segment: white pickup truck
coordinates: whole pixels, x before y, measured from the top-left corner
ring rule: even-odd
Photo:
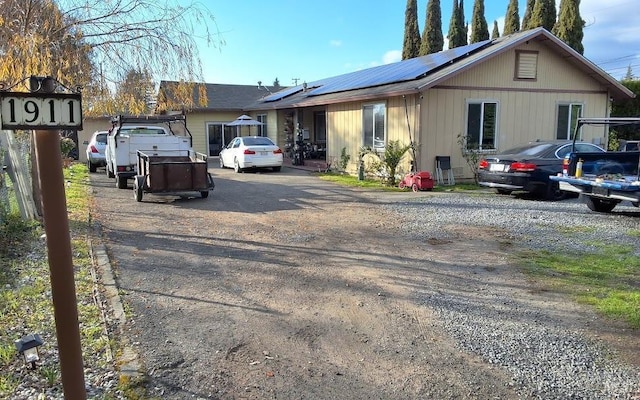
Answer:
[[[192,137],[186,126],[186,118],[184,114],[177,115],[159,115],[138,117],[126,116],[118,116],[112,120],[112,128],[109,132],[105,151],[106,167],[106,173],[109,178],[115,178],[116,186],[121,189],[127,188],[127,181],[137,175],[138,151],[154,156],[170,156],[182,154],[186,151],[192,150]]]

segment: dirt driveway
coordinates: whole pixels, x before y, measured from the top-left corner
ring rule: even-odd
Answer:
[[[146,195],[142,203],[135,203],[131,190],[120,190],[102,174],[92,176],[96,201],[94,218],[102,225],[103,234],[125,301],[133,314],[126,331],[137,348],[149,379],[149,394],[165,399],[390,399],[443,398],[512,399],[518,397],[507,371],[460,349],[441,327],[431,309],[420,300],[425,290],[466,287],[472,292],[477,286],[494,285],[527,303],[545,304],[578,325],[595,316],[558,296],[542,296],[506,261],[498,232],[484,235],[459,227],[461,241],[451,243],[400,234],[401,222],[379,205],[389,200],[382,196],[327,184],[300,171],[286,168],[280,173],[237,173],[212,167],[216,189],[207,200]],[[399,201],[404,194],[395,194],[392,201]]]

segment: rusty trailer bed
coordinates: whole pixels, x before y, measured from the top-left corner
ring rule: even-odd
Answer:
[[[134,181],[134,196],[137,201],[141,201],[144,193],[166,193],[199,192],[202,198],[208,197],[209,191],[213,190],[214,184],[211,176],[208,172],[208,165],[206,155],[189,150],[173,151],[168,151],[163,154],[155,153],[151,155],[139,150],[137,152],[138,160],[137,165],[138,171]]]

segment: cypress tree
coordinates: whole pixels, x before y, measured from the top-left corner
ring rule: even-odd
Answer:
[[[407,4],[405,14],[405,23],[402,59],[404,60],[416,57],[419,55],[420,45],[420,36],[417,15],[417,0],[407,0]]]
[[[530,29],[538,27],[543,27],[549,31],[552,31],[556,21],[556,13],[555,0],[536,0],[528,27]]]
[[[464,9],[464,4],[463,0],[460,0],[458,11],[458,17],[459,23],[462,28],[462,34],[460,38],[460,45],[458,46],[466,46],[468,43],[468,34],[469,30],[468,27],[468,23],[465,22]]]
[[[475,0],[472,17],[471,36],[470,43],[475,43],[483,41],[489,39],[489,35],[488,26],[484,14],[484,0]]]
[[[465,36],[463,23],[461,22],[459,4],[458,0],[454,0],[453,5],[451,20],[450,20],[448,37],[449,43],[448,48],[450,49],[464,45],[466,42],[463,43],[464,37]]]
[[[579,8],[580,0],[561,0],[559,16],[558,20],[553,29],[553,33],[572,48],[581,54],[585,51],[582,43],[583,35],[583,28],[585,24],[580,15]]]
[[[491,39],[495,39],[500,37],[500,35],[497,21],[495,19],[494,21],[493,30],[491,35]]]
[[[428,2],[425,26],[421,42],[419,54],[421,56],[442,51],[444,44],[444,40],[442,32],[441,12],[440,1],[438,0],[429,0]]]
[[[503,36],[511,34],[520,31],[520,25],[518,5],[518,0],[510,0],[506,13],[505,18],[505,22],[503,30]]]
[[[527,30],[532,28],[529,26],[535,3],[535,0],[527,0],[525,11],[522,23],[522,30]]]

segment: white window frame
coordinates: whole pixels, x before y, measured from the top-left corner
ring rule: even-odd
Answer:
[[[386,144],[387,120],[387,108],[386,103],[382,102],[383,103],[373,103],[363,104],[362,109],[362,142],[363,146],[368,146],[375,151],[384,151]],[[378,126],[376,123],[377,108],[381,108],[383,113],[383,121],[381,127],[383,131],[381,137],[377,131]],[[371,121],[372,132],[366,132],[367,126],[366,119],[369,117],[366,115],[369,108],[371,111]],[[370,141],[366,140],[368,135],[370,136]]]
[[[584,108],[584,104],[580,102],[559,102],[556,106],[556,117],[555,138],[559,140],[572,140],[575,128],[576,120],[583,115]],[[560,111],[561,107],[568,107],[567,121],[565,121],[566,127],[566,132],[561,132],[560,120],[561,118],[561,113]],[[574,107],[579,107],[579,114],[576,116],[574,116]]]
[[[268,137],[267,130],[268,125],[267,124],[267,114],[259,114],[256,116],[256,120],[263,123],[263,125],[258,125],[257,128],[257,136]]]
[[[490,152],[497,150],[498,141],[500,106],[499,101],[492,99],[467,99],[465,107],[465,150],[468,151]],[[493,143],[485,148],[483,144],[485,134],[484,132],[486,105],[489,104],[495,104],[495,119],[493,137]],[[477,124],[479,129],[477,146],[471,147],[475,144],[469,141],[470,136],[469,127],[469,122],[470,114],[469,109],[471,105],[480,105],[480,119]]]

